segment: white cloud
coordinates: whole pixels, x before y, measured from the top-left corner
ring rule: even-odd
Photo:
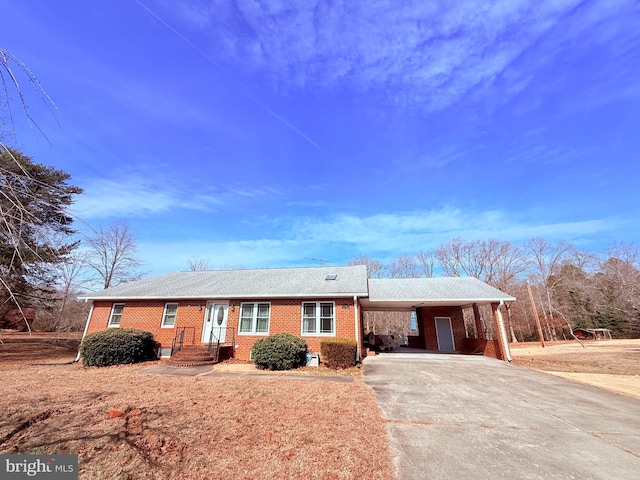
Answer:
[[[475,239],[497,238],[515,241],[519,241],[538,236],[544,236],[551,239],[562,239],[571,240],[610,229],[612,224],[603,220],[592,220],[550,223],[535,221],[527,221],[523,218],[516,218],[501,211],[473,211],[450,207],[439,210],[384,214],[363,217],[347,214],[322,221],[307,219],[295,226],[299,238],[310,239],[317,243],[337,243],[350,244],[363,253],[402,253],[431,248],[458,236],[468,240]]]
[[[229,241],[218,241],[208,242],[187,240],[183,242],[158,243],[154,242],[143,242],[139,245],[142,259],[150,269],[152,274],[170,271],[188,270],[188,260],[195,257],[208,259],[210,268],[215,269],[242,268],[264,268],[312,264],[313,251],[311,246],[300,241],[293,240],[257,239],[255,240]]]
[[[86,220],[94,218],[137,217],[161,214],[182,209],[197,211],[212,211],[240,197],[253,198],[278,194],[275,190],[267,188],[249,190],[245,188],[231,185],[221,188],[194,186],[172,174],[162,172],[161,167],[132,167],[115,172],[107,172],[104,178],[93,178],[81,179],[78,183],[86,192],[77,199],[72,211],[74,215]]]
[[[612,9],[603,9],[580,0],[548,2],[506,0],[481,4],[474,0],[450,2],[397,1],[355,2],[237,0],[206,5],[192,0],[182,0],[165,4],[174,17],[209,35],[216,53],[244,63],[251,70],[261,72],[271,79],[274,88],[315,90],[340,86],[359,92],[378,90],[387,93],[386,100],[400,105],[440,110],[468,95],[477,95],[500,79],[501,96],[518,94],[532,78],[528,69],[518,70],[516,63],[540,42],[550,42],[549,55],[556,55],[562,48],[562,40],[555,46],[549,37],[566,33],[572,41],[590,40],[599,33],[589,30],[611,14]],[[616,12],[622,11],[629,2],[620,1]],[[579,21],[571,21],[574,14],[579,16]]]
[[[617,221],[613,219],[551,222],[527,221],[525,214],[518,219],[499,210],[476,211],[450,207],[437,210],[402,212],[362,216],[346,213],[324,218],[263,219],[263,225],[253,221],[251,231],[262,232],[257,238],[213,242],[186,240],[182,242],[161,243],[149,242],[140,246],[146,261],[160,271],[187,269],[189,257],[209,258],[212,269],[239,266],[250,268],[314,265],[314,258],[326,259],[337,264],[345,263],[351,257],[363,254],[384,260],[433,248],[459,236],[466,240],[496,238],[518,242],[541,236],[551,240],[564,240],[584,244],[584,239],[602,234],[614,228]]]

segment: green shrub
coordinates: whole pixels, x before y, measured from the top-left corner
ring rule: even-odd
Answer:
[[[306,341],[301,338],[288,333],[279,333],[260,339],[253,344],[252,351],[252,358],[257,367],[261,369],[276,370],[287,370],[297,368],[306,364],[306,356],[308,349]]]
[[[329,338],[321,340],[320,354],[322,362],[329,367],[336,369],[347,368],[356,365],[357,343],[355,340],[343,338]]]
[[[158,357],[154,351],[158,346],[151,332],[134,329],[123,329],[117,328],[97,332],[87,335],[80,346],[80,354],[83,358],[83,364],[87,366],[106,366],[122,364],[131,364],[154,359]]]

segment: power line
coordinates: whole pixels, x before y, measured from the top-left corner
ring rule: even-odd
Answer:
[[[232,74],[218,63],[209,55],[188,39],[150,8],[144,4],[139,0],[133,0],[151,15],[162,24],[186,43],[226,76],[234,82],[241,90],[244,95],[255,103],[271,116],[321,152],[326,153],[316,142],[294,125],[283,117],[272,110],[261,101],[249,88],[244,85]]]

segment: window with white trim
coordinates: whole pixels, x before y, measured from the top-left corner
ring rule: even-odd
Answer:
[[[269,334],[270,312],[270,303],[255,303],[242,303],[240,309],[239,332],[241,334]]]
[[[165,306],[164,312],[162,320],[161,328],[171,328],[175,327],[178,305],[177,303],[166,303]]]
[[[108,327],[120,327],[121,319],[123,312],[124,304],[114,304],[109,318]]]
[[[332,302],[306,302],[302,304],[302,335],[335,335],[335,304]]]

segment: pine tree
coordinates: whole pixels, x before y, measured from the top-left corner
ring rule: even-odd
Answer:
[[[53,287],[55,278],[50,267],[59,262],[79,244],[68,239],[75,233],[71,226],[73,219],[67,212],[67,207],[71,205],[75,195],[82,193],[82,189],[69,184],[70,175],[64,171],[33,162],[31,158],[14,149],[0,145],[0,319],[9,310],[17,306],[24,308],[35,305],[46,299]]]

